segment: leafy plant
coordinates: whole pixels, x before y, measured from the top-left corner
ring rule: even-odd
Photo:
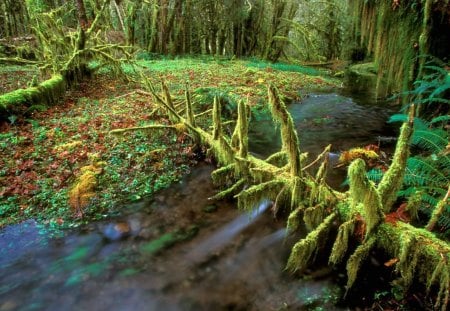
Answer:
[[[450,182],[450,152],[449,135],[447,125],[450,115],[440,115],[448,111],[448,107],[442,106],[450,103],[446,92],[450,89],[450,76],[444,68],[429,64],[424,67],[430,72],[414,83],[415,88],[407,94],[412,96],[412,103],[417,103],[421,109],[423,115],[429,114],[431,109],[433,116],[427,120],[423,117],[415,117],[414,122],[414,131],[410,143],[415,147],[414,154],[408,158],[406,171],[403,182],[403,188],[399,191],[398,196],[408,201],[410,210],[418,209],[424,214],[430,217],[437,205],[446,196]],[[450,228],[450,207],[447,202],[443,202],[444,206],[437,222],[441,232],[447,236]],[[368,172],[368,178],[376,182],[381,180],[383,173],[380,169],[375,169]],[[409,116],[405,114],[395,114],[390,118],[390,122],[405,122]]]

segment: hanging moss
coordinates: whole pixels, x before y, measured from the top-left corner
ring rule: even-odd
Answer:
[[[431,233],[425,229],[417,228],[405,223],[399,222],[394,226],[387,224],[383,224],[379,226],[377,233],[377,241],[378,247],[382,248],[390,255],[399,259],[396,269],[400,273],[401,281],[404,286],[408,286],[414,280],[421,282],[427,286],[429,290],[435,285],[438,290],[438,296],[436,300],[436,309],[446,310],[448,303],[448,293],[450,285],[448,281],[450,273],[450,251],[448,243],[437,238]]]
[[[286,165],[288,163],[288,159],[286,151],[280,151],[278,152],[277,152],[268,157],[268,158],[264,161],[270,164],[274,165],[278,167],[282,167]]]
[[[319,246],[324,244],[328,237],[327,236],[332,224],[336,218],[336,214],[333,213],[328,216],[316,229],[309,233],[306,237],[295,244],[292,250],[285,269],[292,271],[292,272],[304,270],[314,259],[319,249]]]
[[[372,237],[362,244],[358,246],[354,253],[350,257],[347,262],[346,268],[347,272],[347,293],[351,288],[356,280],[361,265],[365,260],[369,254],[375,243],[376,239]]]
[[[400,242],[400,246],[399,261],[396,267],[397,272],[399,272],[402,278],[402,285],[406,291],[411,284],[412,284],[416,267],[418,263],[419,256],[420,250],[418,247],[417,241],[415,236],[410,236],[403,234]]]
[[[231,165],[223,166],[213,171],[211,175],[212,180],[215,185],[225,185],[230,183],[234,176],[234,164],[229,164]]]
[[[238,208],[244,210],[250,210],[254,208],[258,203],[265,199],[274,200],[285,184],[284,181],[277,180],[273,180],[267,182],[252,186],[240,192],[236,197],[238,200]]]
[[[304,206],[299,206],[293,211],[289,214],[286,227],[288,232],[293,232],[297,231],[300,227],[302,223],[302,217],[301,217],[305,208]]]
[[[334,243],[332,249],[329,259],[329,262],[334,265],[339,264],[343,260],[348,248],[348,245],[350,238],[353,234],[357,222],[356,218],[353,218],[347,221],[340,225],[338,230],[338,234]]]
[[[305,224],[308,231],[312,231],[313,230],[322,223],[324,219],[327,215],[326,206],[322,203],[323,204],[318,204],[314,206],[309,207],[304,210],[304,214],[303,219]]]
[[[276,198],[272,210],[273,208],[274,215],[277,215],[279,210],[286,206],[288,206],[291,198],[290,195],[290,191],[289,187],[285,185],[278,194]],[[299,208],[298,206],[297,210]]]
[[[440,261],[433,272],[427,283],[427,292],[429,293],[431,286],[435,283],[439,284],[439,288],[438,293],[434,307],[438,310],[440,306],[442,311],[447,310],[448,300],[449,302],[450,288],[450,273],[448,267],[444,261]]]
[[[282,149],[286,151],[289,159],[288,163],[289,163],[291,168],[290,171],[292,176],[302,176],[301,169],[300,152],[299,145],[299,141],[292,118],[287,110],[286,106],[281,100],[277,90],[274,86],[269,86],[268,92],[269,100],[269,104],[271,111],[273,117],[275,121],[281,124],[281,131]]]
[[[366,226],[366,237],[370,235],[373,230],[383,221],[384,217],[380,197],[377,191],[376,191],[374,183],[368,180],[365,169],[365,162],[361,159],[356,159],[349,167],[348,173],[349,177],[350,193],[353,208],[355,212],[360,210],[364,218]]]
[[[245,184],[245,179],[240,179],[227,189],[220,192],[211,198],[214,200],[221,200],[223,199],[232,197],[238,193],[240,193]]]
[[[378,96],[385,96],[394,92],[407,91],[417,77],[421,72],[422,62],[418,65],[417,56],[430,54],[430,27],[433,18],[438,18],[439,14],[434,17],[432,12],[441,10],[439,6],[446,7],[437,1],[429,0],[400,1],[396,3],[390,0],[374,1],[357,0],[349,3],[351,8],[354,28],[353,35],[353,41],[359,43],[361,47],[365,49],[369,60],[373,57],[375,66],[378,70],[378,77],[376,86]]]

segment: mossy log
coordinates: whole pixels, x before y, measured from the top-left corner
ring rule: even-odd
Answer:
[[[403,177],[408,151],[408,144],[412,130],[412,120],[403,124],[397,146],[393,163],[379,186],[368,180],[364,160],[356,159],[349,167],[350,190],[344,193],[333,190],[325,183],[329,145],[319,157],[308,164],[308,158],[300,152],[299,140],[292,120],[276,89],[270,85],[269,90],[269,103],[273,117],[281,125],[282,141],[282,150],[265,160],[256,158],[248,152],[247,115],[249,110],[245,103],[239,103],[236,127],[231,138],[223,133],[220,113],[219,100],[215,100],[212,114],[213,124],[212,133],[195,125],[191,107],[186,109],[189,116],[185,117],[162,98],[169,98],[158,95],[154,88],[150,87],[150,93],[161,106],[170,113],[175,122],[185,124],[185,128],[192,134],[196,134],[222,167],[211,174],[214,182],[226,188],[214,197],[221,198],[233,196],[237,198],[239,208],[252,209],[262,200],[268,199],[273,201],[276,209],[285,208],[291,212],[288,221],[289,231],[297,230],[302,222],[306,223],[309,234],[295,244],[287,264],[287,269],[291,271],[301,270],[311,263],[319,252],[329,252],[324,246],[333,244],[329,258],[330,264],[346,262],[348,277],[347,290],[351,288],[358,275],[359,269],[371,250],[379,248],[397,260],[396,270],[406,291],[413,281],[421,282],[428,289],[436,292],[436,308],[446,309],[449,297],[450,253],[449,245],[424,228],[416,228],[404,222],[387,222],[385,215],[391,210],[396,191]],[[309,175],[306,171],[312,165],[320,166],[316,176]],[[351,242],[358,245],[352,253],[348,247]],[[329,230],[337,226],[338,235],[332,233],[337,230]],[[189,100],[187,105],[194,105]]]
[[[22,114],[34,106],[39,105],[43,105],[43,106],[56,103],[66,90],[67,84],[66,78],[62,75],[54,75],[54,76],[35,87],[31,87],[24,89],[20,89],[1,95],[0,96],[0,116],[18,114]]]

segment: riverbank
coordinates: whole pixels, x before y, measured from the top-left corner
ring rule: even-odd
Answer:
[[[114,129],[168,122],[156,113],[152,113],[154,105],[151,99],[137,92],[142,87],[136,83],[113,78],[109,70],[103,67],[92,79],[82,81],[68,93],[57,105],[33,111],[26,115],[12,115],[0,125],[0,150],[3,156],[0,160],[0,216],[0,227],[32,218],[54,228],[73,227],[94,220],[102,219],[121,212],[119,206],[125,202],[132,202],[151,195],[181,178],[197,160],[198,155],[192,150],[190,138],[181,132],[171,131],[135,132],[121,138],[108,134]],[[264,105],[267,84],[272,83],[278,86],[283,95],[291,100],[300,98],[299,90],[337,88],[340,81],[322,76],[321,72],[298,66],[275,65],[254,61],[231,61],[208,59],[138,60],[138,68],[157,85],[161,79],[165,80],[174,95],[183,97],[185,83],[189,82],[198,111],[209,109],[214,95],[222,95],[228,99],[227,109],[232,112],[240,98],[248,98],[252,105]],[[124,66],[124,70],[133,75],[133,67]]]

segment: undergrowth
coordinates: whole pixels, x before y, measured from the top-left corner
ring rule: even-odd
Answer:
[[[450,76],[447,70],[442,67],[430,63],[425,67],[428,73],[414,83],[415,88],[406,94],[412,97],[411,103],[417,104],[416,110],[422,113],[414,119],[414,130],[411,143],[414,148],[413,153],[407,160],[407,166],[402,189],[397,193],[401,201],[408,202],[408,210],[414,217],[418,212],[423,216],[418,219],[419,225],[426,225],[438,203],[446,197],[450,183],[450,151],[448,122],[450,118],[448,114],[450,101],[449,97],[450,83]],[[443,201],[444,207],[438,218],[436,232],[446,239],[450,239],[450,205]],[[381,180],[384,172],[379,169],[375,169],[368,172],[369,178],[377,183]],[[403,122],[407,120],[407,114],[397,114],[390,117],[390,122]],[[407,109],[410,105],[403,108]]]

